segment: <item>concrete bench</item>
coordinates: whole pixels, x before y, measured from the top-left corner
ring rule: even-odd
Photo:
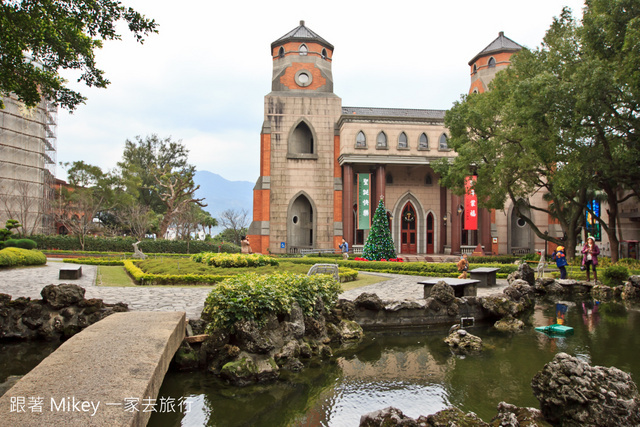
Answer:
[[[69,266],[60,268],[59,275],[59,279],[64,280],[69,279],[74,280],[78,279],[82,277],[82,266]]]
[[[439,282],[443,281],[454,289],[455,296],[459,298],[470,296],[477,296],[477,285],[480,280],[468,279],[444,278],[433,278],[418,282],[424,286],[424,298],[426,299],[430,297],[433,286]]]
[[[499,268],[495,268],[481,267],[469,271],[471,279],[475,279],[479,280],[479,286],[483,287],[496,286],[496,274]]]

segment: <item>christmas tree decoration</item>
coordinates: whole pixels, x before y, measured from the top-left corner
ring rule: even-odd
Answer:
[[[374,215],[373,220],[369,234],[363,250],[363,258],[373,261],[396,259],[396,252],[389,228],[389,223],[382,196]]]

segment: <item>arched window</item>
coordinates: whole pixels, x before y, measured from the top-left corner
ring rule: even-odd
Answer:
[[[308,125],[304,122],[300,122],[292,133],[290,137],[289,146],[289,150],[290,154],[314,154],[314,143],[313,134],[311,130]]]
[[[491,57],[488,62],[488,67],[490,67],[491,68],[496,66],[496,61],[494,57]]]
[[[386,184],[393,184],[393,177],[391,173],[387,173],[386,176]]]
[[[477,72],[477,66],[475,63],[473,66],[473,74],[476,74]]]
[[[408,148],[408,141],[407,136],[405,132],[401,132],[401,133],[398,138],[398,148]]]
[[[386,135],[382,130],[378,135],[376,141],[376,148],[387,148],[387,139]]]
[[[356,147],[361,148],[365,148],[366,146],[366,138],[365,134],[361,131],[357,134],[356,139]]]
[[[299,48],[299,52],[300,56],[306,56],[308,52],[308,49],[306,45],[305,44],[301,44]]]
[[[278,55],[280,58],[284,58],[285,54],[285,51],[283,47],[281,46],[279,49]]]
[[[326,49],[323,48],[321,54],[322,58],[325,59],[327,58],[327,53]]]
[[[476,88],[474,88],[472,92],[472,93],[477,94],[479,93],[478,89]]]
[[[429,149],[428,143],[428,139],[426,133],[422,133],[419,138],[419,141],[418,148],[422,150],[426,150]]]
[[[442,150],[448,150],[448,145],[447,138],[446,134],[443,133],[440,137],[439,142],[439,149]]]

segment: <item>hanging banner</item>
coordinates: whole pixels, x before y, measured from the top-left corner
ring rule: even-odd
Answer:
[[[464,228],[466,230],[477,230],[478,216],[477,197],[473,188],[473,184],[477,178],[476,176],[467,176],[465,179],[465,185]]]
[[[357,228],[361,230],[366,230],[370,229],[370,219],[371,215],[370,202],[370,174],[358,174],[358,224]]]

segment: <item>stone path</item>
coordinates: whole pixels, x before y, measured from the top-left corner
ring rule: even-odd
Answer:
[[[131,310],[158,311],[185,311],[187,318],[199,318],[211,287],[148,287],[144,286],[130,287],[112,287],[96,286],[97,266],[82,265],[83,276],[78,280],[58,280],[59,270],[63,263],[48,259],[48,264],[43,266],[8,269],[0,269],[0,293],[10,294],[14,299],[21,296],[39,300],[42,288],[50,284],[74,283],[86,289],[85,298],[98,298],[107,303],[125,302]],[[367,272],[366,274],[376,275],[388,278],[388,280],[344,292],[340,297],[352,300],[364,292],[375,293],[383,300],[423,299],[423,286],[416,283],[424,279],[424,276],[413,276]],[[478,296],[500,293],[508,283],[503,279],[497,279],[497,286],[489,288],[478,288]]]

